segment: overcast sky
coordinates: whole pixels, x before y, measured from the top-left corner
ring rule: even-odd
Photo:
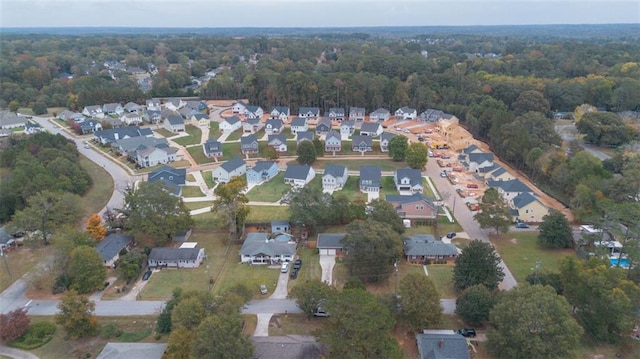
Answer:
[[[40,0],[0,0],[0,27],[240,27],[300,27],[407,26],[565,24],[640,23],[640,0],[451,0],[232,0]]]

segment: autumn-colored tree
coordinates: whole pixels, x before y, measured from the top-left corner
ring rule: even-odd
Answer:
[[[70,339],[74,340],[95,335],[98,329],[98,324],[97,319],[94,314],[95,306],[95,302],[91,301],[86,297],[81,295],[74,291],[69,291],[62,297],[58,306],[59,312],[55,317],[55,322],[63,327],[66,331]]]
[[[106,227],[102,225],[102,220],[98,214],[94,213],[88,220],[87,224],[86,229],[89,234],[94,240],[98,241],[102,240],[105,236],[107,232]]]
[[[20,337],[27,331],[30,321],[25,310],[21,308],[9,312],[6,314],[0,314],[0,339],[1,339],[8,343],[13,341]]]

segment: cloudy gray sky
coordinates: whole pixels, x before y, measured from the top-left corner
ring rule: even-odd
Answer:
[[[182,0],[0,0],[0,27],[102,27],[109,26],[132,27],[325,27],[348,26],[410,26],[564,24],[640,23],[640,0],[448,0]]]

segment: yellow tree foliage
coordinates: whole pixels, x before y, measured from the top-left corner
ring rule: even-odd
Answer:
[[[94,213],[89,219],[87,223],[86,229],[91,238],[97,241],[102,240],[105,236],[107,232],[106,227],[102,225],[102,221],[100,217],[97,213]]]

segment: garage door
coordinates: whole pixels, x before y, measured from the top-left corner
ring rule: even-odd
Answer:
[[[319,253],[321,254],[319,255],[336,255],[336,250],[334,249],[320,249]]]

